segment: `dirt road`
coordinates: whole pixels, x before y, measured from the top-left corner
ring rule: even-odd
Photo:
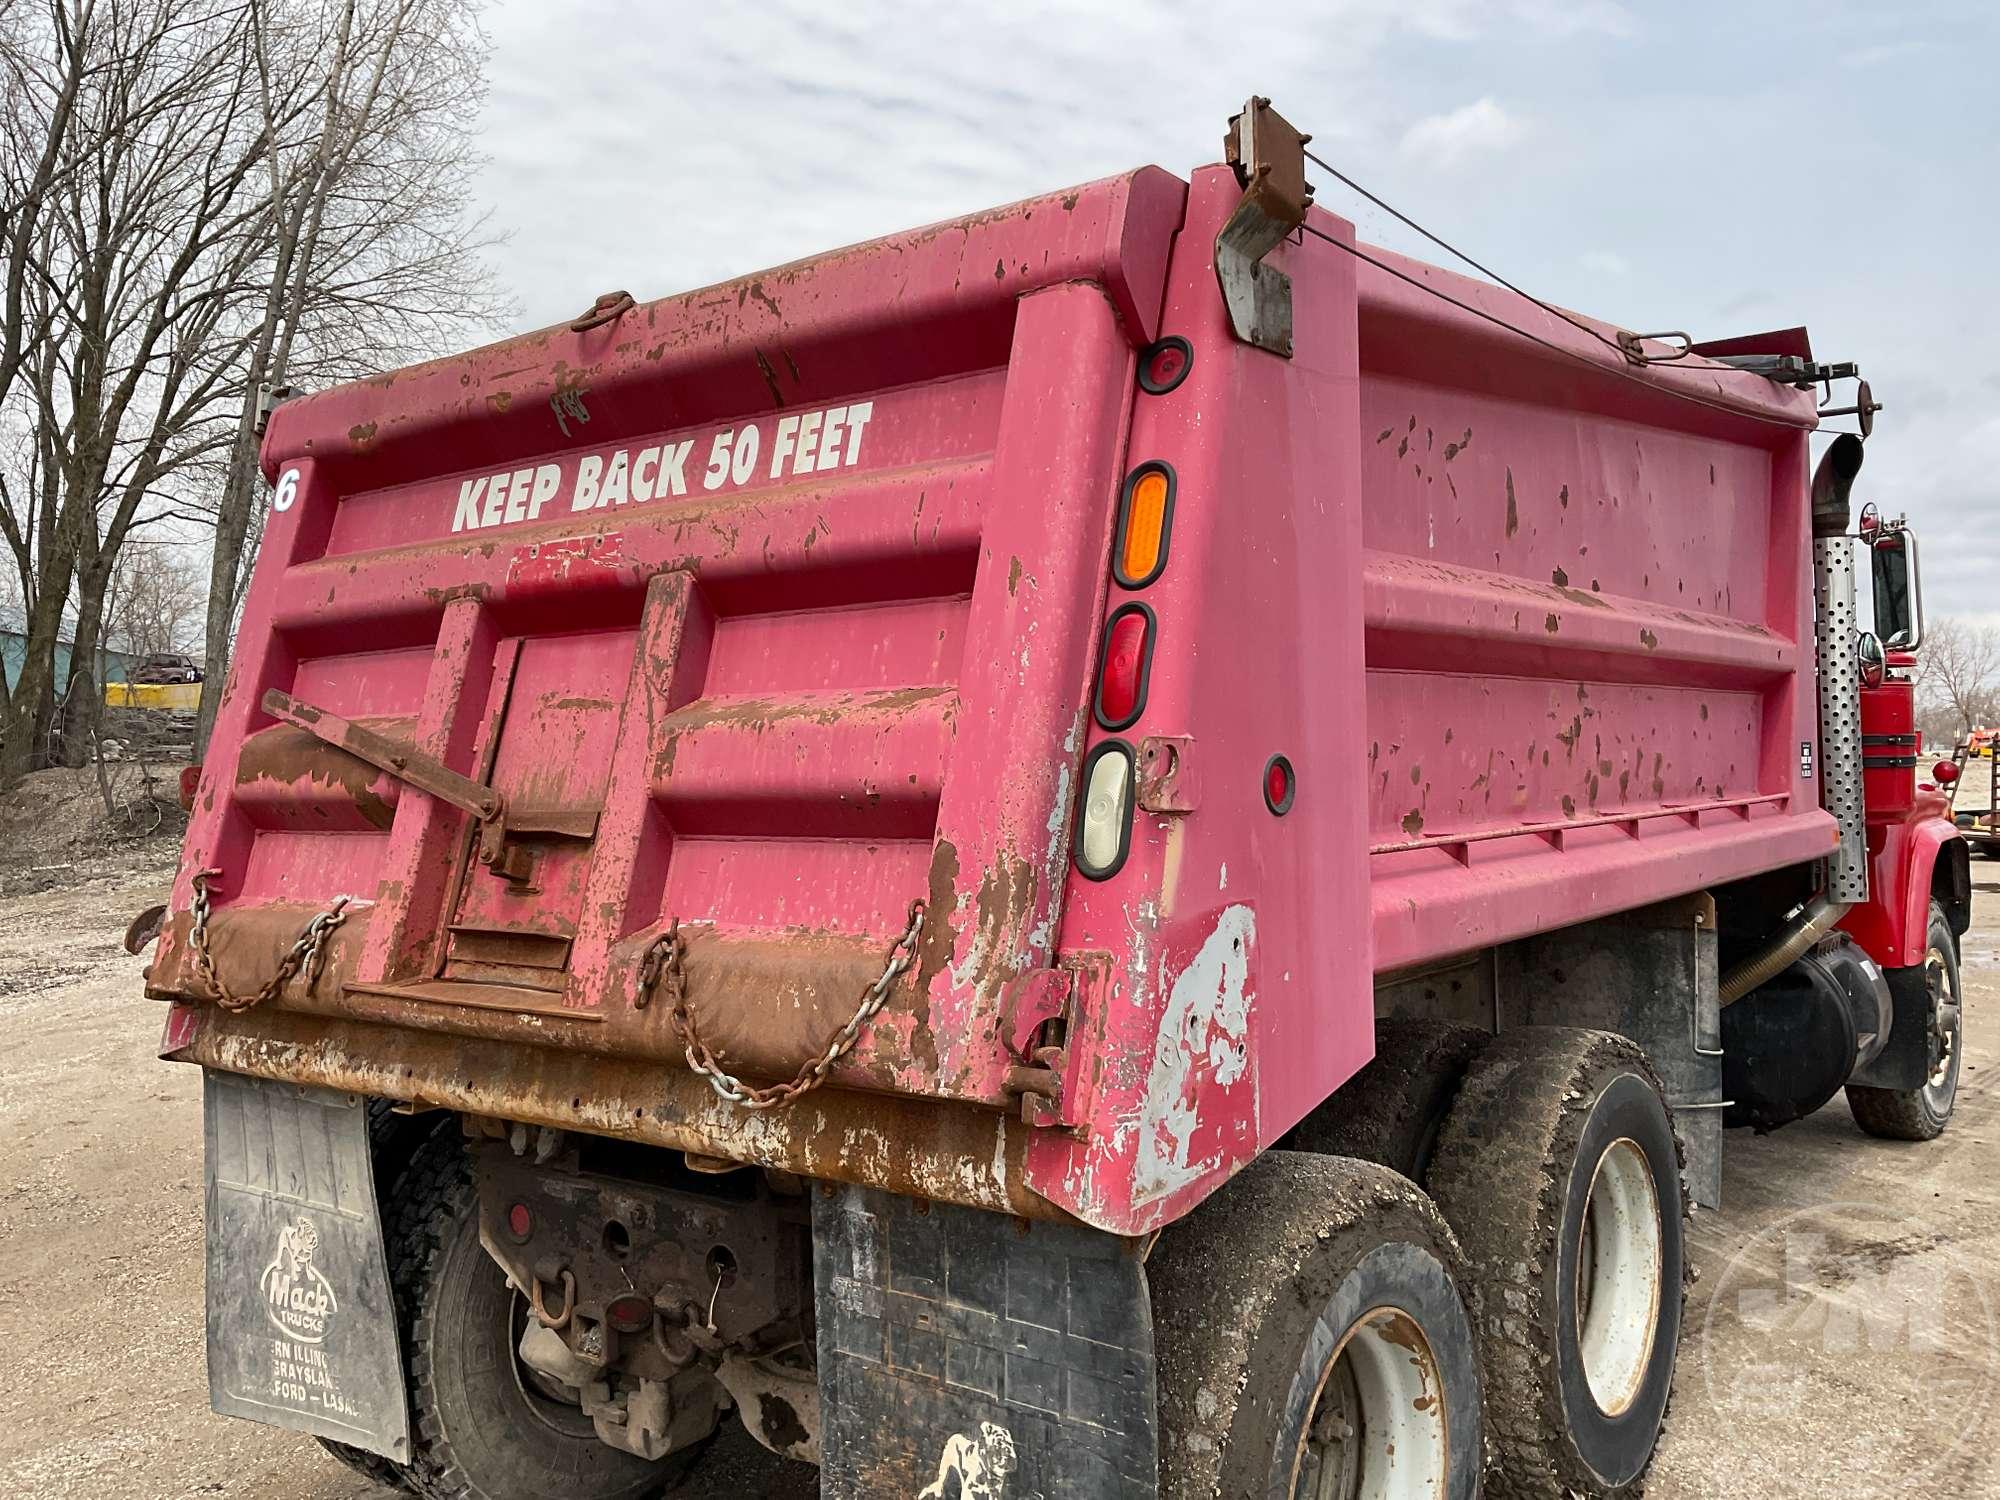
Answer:
[[[262,1500],[352,1500],[386,1496],[334,1464],[306,1439],[209,1414],[204,1375],[199,1076],[153,1059],[161,1009],[139,998],[140,963],[117,946],[127,919],[165,893],[162,868],[0,902],[0,1319],[7,1377],[0,1381],[0,1492],[10,1497],[258,1497]],[[1698,1267],[1671,1426],[1649,1493],[1661,1500],[1818,1496],[1836,1487],[1846,1500],[1921,1491],[1968,1495],[2000,1492],[1993,1409],[2000,1396],[2000,1154],[1995,1015],[2000,1009],[2000,866],[1976,863],[1978,922],[1965,941],[1970,1047],[1957,1120],[1946,1140],[1924,1147],[1862,1139],[1841,1103],[1773,1137],[1730,1136],[1724,1214],[1701,1216],[1692,1233]],[[690,1493],[694,1500],[801,1500],[816,1493],[811,1471],[778,1463],[733,1433]]]

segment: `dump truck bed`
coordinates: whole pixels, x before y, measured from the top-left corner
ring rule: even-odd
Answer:
[[[1811,398],[1697,359],[1661,370],[1513,295],[1354,244],[1351,225],[1315,209],[1312,236],[1270,257],[1292,278],[1294,350],[1287,359],[1234,339],[1217,296],[1212,246],[1241,190],[1223,167],[1182,180],[1152,168],[671,299],[601,308],[570,325],[280,406],[265,443],[274,503],[150,992],[175,1002],[165,1050],[209,1066],[607,1134],[984,1207],[1140,1232],[1181,1214],[1350,1076],[1371,1055],[1374,976],[1825,854],[1834,840],[1814,773],[1805,483]],[[746,1111],[697,1075],[650,956],[684,939],[678,995],[727,1069],[767,1083],[813,1059],[877,978],[920,901],[916,962],[821,1088],[782,1110]],[[195,878],[205,871],[214,973],[233,994],[255,991],[314,914],[348,896],[318,974],[237,1015],[216,1007],[194,961]],[[1080,779],[1106,745],[1131,758],[1128,847],[1090,879],[1073,862]],[[1170,473],[1169,536],[1154,578],[1115,577],[1108,561],[1136,472]],[[1148,622],[1137,715],[1111,728],[1095,684],[1105,622],[1142,605]],[[1167,390],[1141,388],[1163,334],[1185,340],[1185,367]]]

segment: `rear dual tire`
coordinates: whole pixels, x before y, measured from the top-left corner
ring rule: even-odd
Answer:
[[[1450,1232],[1421,1190],[1391,1171],[1354,1160],[1275,1150],[1262,1157],[1164,1237],[1148,1268],[1156,1310],[1162,1498],[1181,1500],[1218,1495],[1273,1500],[1365,1495],[1390,1500],[1472,1500],[1480,1484],[1480,1393],[1476,1345],[1458,1285],[1460,1258]]]
[[[1558,1028],[1525,1028],[1496,1036],[1467,1070],[1437,1143],[1426,1182],[1463,1247],[1484,1379],[1486,1424],[1493,1460],[1487,1491],[1499,1497],[1626,1497],[1640,1493],[1670,1400],[1687,1277],[1681,1156],[1658,1081],[1637,1045],[1609,1033]]]

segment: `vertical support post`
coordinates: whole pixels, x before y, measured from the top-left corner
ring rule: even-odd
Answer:
[[[929,1024],[939,1055],[939,1087],[961,1096],[997,1097],[1009,1059],[997,1039],[1006,984],[1024,971],[1050,966],[1068,857],[1068,832],[1085,735],[1094,624],[1108,575],[1109,529],[1131,399],[1133,350],[1103,289],[1093,284],[1069,284],[1030,294],[1019,306],[966,640],[1015,643],[1011,650],[968,656],[964,664],[954,766],[940,802],[920,983],[928,990]]]
[[[649,581],[589,872],[586,878],[565,1003],[572,1008],[601,1008],[611,997],[612,948],[623,936],[653,922],[658,910],[645,897],[663,889],[666,864],[671,855],[672,831],[653,795],[656,763],[664,752],[662,724],[670,713],[701,694],[714,621],[691,572],[679,570],[660,573]]]
[[[457,891],[450,874],[466,830],[465,814],[441,801],[406,786],[399,797],[384,861],[380,900],[371,915],[354,979],[359,983],[377,984],[421,978],[433,972],[443,935],[444,905]],[[472,755],[494,666],[496,633],[486,609],[476,599],[459,598],[446,603],[413,734],[415,748],[466,774],[477,774]]]

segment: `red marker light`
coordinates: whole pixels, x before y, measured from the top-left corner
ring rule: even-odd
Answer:
[[[1296,795],[1296,777],[1288,758],[1282,754],[1272,756],[1265,767],[1263,792],[1267,807],[1274,815],[1282,816],[1290,811]]]
[[[1170,335],[1159,340],[1141,352],[1138,376],[1140,388],[1149,395],[1162,395],[1173,390],[1184,380],[1192,365],[1193,351],[1190,342],[1182,336]]]
[[[533,1223],[531,1213],[524,1203],[516,1202],[508,1210],[508,1226],[510,1234],[517,1240],[524,1241],[532,1235]]]
[[[1144,709],[1152,653],[1154,617],[1146,605],[1126,604],[1114,612],[1105,627],[1095,717],[1105,729],[1121,730],[1136,721]]]
[[[1960,771],[1957,765],[1947,760],[1940,760],[1932,768],[1933,780],[1940,785],[1950,785],[1959,779]]]

